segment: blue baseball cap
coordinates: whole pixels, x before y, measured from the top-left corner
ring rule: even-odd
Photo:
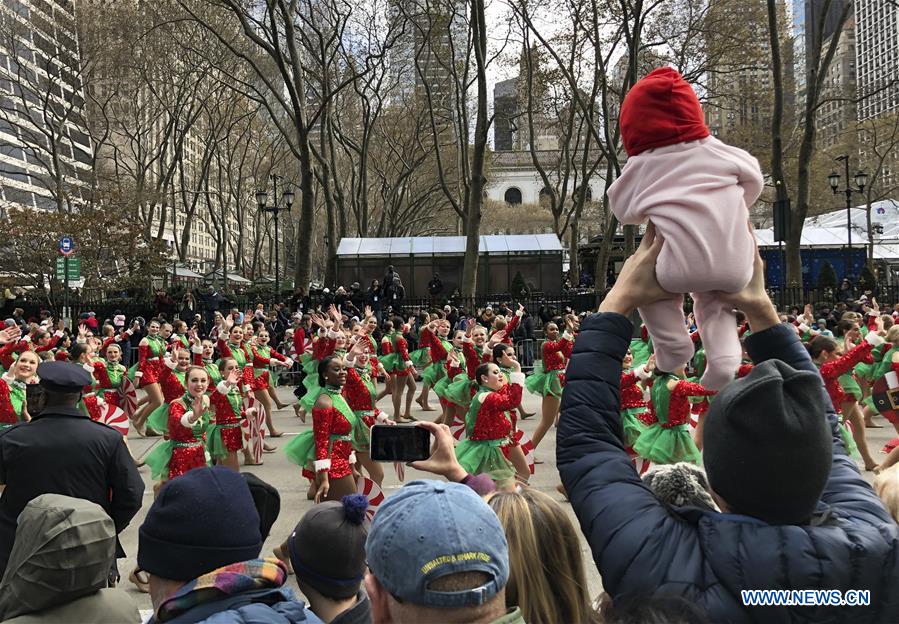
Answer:
[[[509,576],[508,546],[502,526],[492,509],[469,487],[459,484],[428,480],[412,481],[381,504],[372,522],[366,543],[366,552],[369,568],[384,588],[397,599],[417,605],[438,608],[457,608],[484,604],[505,587]],[[443,592],[429,589],[434,580],[451,574],[476,571],[485,573],[491,579],[482,586],[456,592]]]

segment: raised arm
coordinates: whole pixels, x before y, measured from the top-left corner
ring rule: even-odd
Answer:
[[[567,370],[565,391],[562,400],[556,455],[559,472],[583,531],[590,545],[606,589],[615,598],[642,592],[650,593],[662,583],[678,548],[693,548],[691,540],[696,540],[695,530],[674,518],[645,485],[637,474],[624,448],[620,417],[620,393],[621,361],[627,349],[632,331],[632,324],[623,315],[609,313],[589,316],[584,321]]]

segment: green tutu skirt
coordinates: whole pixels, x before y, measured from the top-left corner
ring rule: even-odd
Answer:
[[[463,407],[468,407],[471,402],[471,393],[472,385],[471,381],[466,374],[460,372],[447,386],[444,398],[448,401],[456,405]]]
[[[853,438],[852,433],[848,425],[841,415],[840,418],[840,425],[839,427],[842,439],[848,456],[856,458],[860,457],[857,446]]]
[[[869,381],[874,381],[874,377],[879,366],[879,362],[874,362],[870,363],[860,363],[855,366],[853,370],[856,377]]]
[[[456,454],[458,462],[470,475],[486,474],[500,487],[514,480],[514,467],[503,454],[500,446],[504,440],[473,441],[465,438],[456,447]]]
[[[534,366],[533,371],[525,380],[525,386],[530,393],[542,396],[549,396],[562,397],[562,391],[561,376],[565,373],[562,370],[544,371],[542,361],[537,361]]]
[[[409,358],[413,363],[417,370],[422,370],[431,364],[430,348],[422,348],[414,351],[409,354]]]
[[[839,382],[845,393],[854,397],[858,401],[862,401],[862,392],[860,387],[856,380],[850,372],[839,377]]]
[[[301,369],[305,375],[317,375],[318,360],[312,357],[312,355],[307,353],[301,357]]]
[[[313,430],[308,430],[296,436],[284,446],[284,452],[290,462],[302,468],[306,468],[312,470],[313,463],[315,459],[315,444]]]
[[[164,403],[152,411],[148,417],[146,423],[147,428],[162,434],[168,433],[169,404]]]
[[[640,456],[656,464],[671,464],[683,461],[700,464],[701,456],[686,425],[681,425],[669,428],[664,428],[659,424],[655,424],[646,428],[633,446],[634,451]]]
[[[641,435],[648,428],[645,424],[637,418],[637,415],[646,411],[646,407],[627,408],[621,411],[621,419],[625,445],[627,447],[633,447]]]
[[[437,382],[446,377],[446,370],[442,362],[434,362],[427,366],[421,373],[422,382],[434,388],[436,386]]]
[[[171,440],[165,440],[156,446],[145,458],[145,463],[150,469],[152,479],[156,481],[167,480],[169,476],[169,466],[175,442]]]
[[[370,449],[370,429],[363,420],[363,416],[367,413],[359,410],[356,414],[357,418],[351,433],[352,437],[352,446],[354,451],[367,453]]]
[[[433,385],[433,390],[438,397],[446,400],[446,395],[448,387],[452,381],[448,375],[444,374],[444,376],[437,380]]]
[[[397,353],[392,353],[384,355],[378,357],[379,362],[381,363],[387,373],[391,373],[405,368],[405,365],[402,360],[401,356]]]

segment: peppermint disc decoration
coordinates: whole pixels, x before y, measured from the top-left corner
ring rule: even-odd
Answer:
[[[127,436],[129,429],[129,420],[123,409],[109,403],[99,406],[100,410],[100,415],[97,421],[111,427],[117,431],[123,436]]]
[[[892,423],[899,422],[899,388],[890,388],[890,381],[895,381],[895,373],[891,372],[876,381],[873,385],[872,390],[872,399],[876,410],[885,418]]]
[[[118,390],[121,400],[121,406],[128,419],[132,418],[137,409],[138,400],[135,386],[131,379],[123,375],[122,383]]]
[[[248,397],[243,400],[243,416],[241,419],[241,430],[243,437],[244,445],[249,451],[254,463],[258,463],[261,461],[263,452],[263,429],[265,422],[265,412],[261,404],[253,398]],[[248,413],[252,408],[256,408],[254,413]]]
[[[464,418],[460,418],[459,414],[455,414],[452,422],[450,425],[450,429],[454,437],[458,442],[465,438],[465,423]]]
[[[357,481],[357,493],[367,497],[369,504],[365,513],[370,522],[373,518],[379,505],[386,499],[380,487],[373,481],[366,477],[360,477]]]

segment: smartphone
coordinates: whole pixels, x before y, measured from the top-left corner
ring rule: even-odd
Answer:
[[[413,425],[375,425],[371,427],[370,444],[370,456],[372,460],[383,462],[406,462],[424,460],[430,456],[431,434],[427,429]]]

